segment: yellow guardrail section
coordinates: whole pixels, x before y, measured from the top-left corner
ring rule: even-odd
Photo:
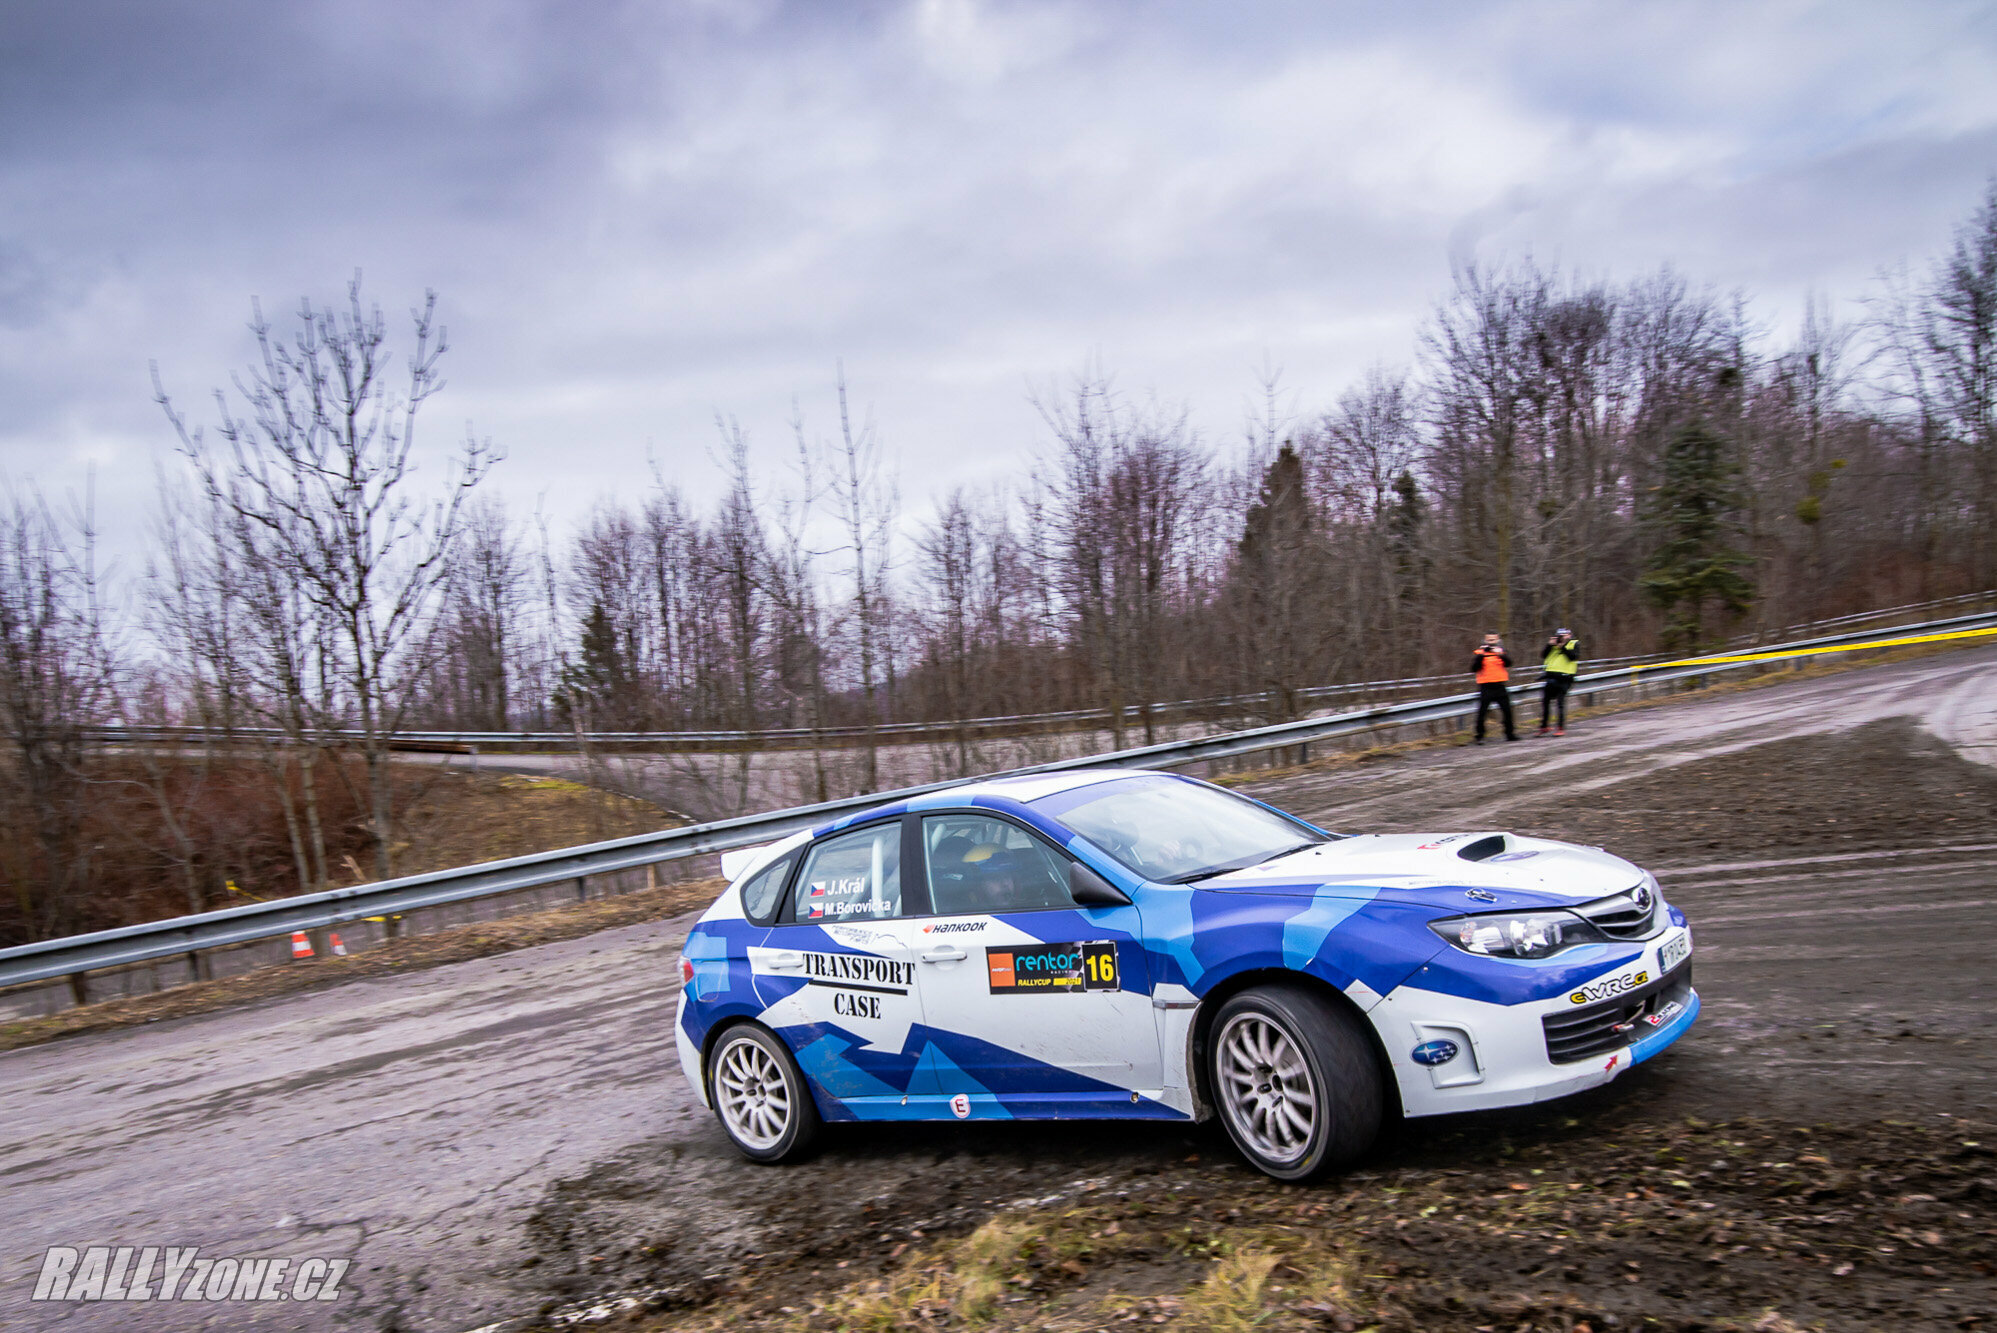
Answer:
[[[1950,640],[1997,636],[1997,627],[1932,634],[1898,637],[1853,644],[1838,644],[1807,648],[1795,648],[1766,652],[1703,656],[1630,668],[1633,680],[1639,671],[1793,658],[1797,657],[1913,645]]]

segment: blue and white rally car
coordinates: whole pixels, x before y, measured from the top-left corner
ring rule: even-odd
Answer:
[[[1221,788],[1173,774],[1128,770],[995,779],[882,806],[751,852],[730,867],[734,881],[688,937],[676,1033],[683,1070],[745,1156],[775,1162],[801,1151],[824,1121],[1043,1118],[1221,1119],[1243,1154],[1272,1177],[1305,1180],[1366,1150],[1392,1093],[1409,1117],[1517,1105],[1594,1088],[1670,1046],[1698,1016],[1688,925],[1647,872],[1599,850],[1499,833],[1341,837]]]

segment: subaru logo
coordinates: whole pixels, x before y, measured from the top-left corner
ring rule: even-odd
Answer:
[[[1466,890],[1466,896],[1473,900],[1494,903],[1498,900],[1495,894],[1479,889]]]
[[[1631,894],[1632,901],[1638,910],[1646,913],[1651,910],[1653,903],[1653,893],[1647,884],[1641,884],[1634,889]]]
[[[1442,1065],[1456,1058],[1460,1049],[1457,1043],[1444,1039],[1435,1039],[1417,1046],[1412,1052],[1412,1057],[1417,1063],[1430,1067]]]

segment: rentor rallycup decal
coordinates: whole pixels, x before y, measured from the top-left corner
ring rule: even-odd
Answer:
[[[1568,998],[1570,1003],[1580,1005],[1608,999],[1647,984],[1650,979],[1648,969],[1624,974],[1586,985],[1572,992]]]
[[[1103,991],[1120,990],[1115,944],[1110,942],[1042,944],[1030,946],[988,947],[986,953],[991,994]]]

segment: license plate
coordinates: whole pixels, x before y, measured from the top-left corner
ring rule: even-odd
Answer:
[[[1660,972],[1668,973],[1688,957],[1692,948],[1691,936],[1688,932],[1664,943],[1660,951]]]

